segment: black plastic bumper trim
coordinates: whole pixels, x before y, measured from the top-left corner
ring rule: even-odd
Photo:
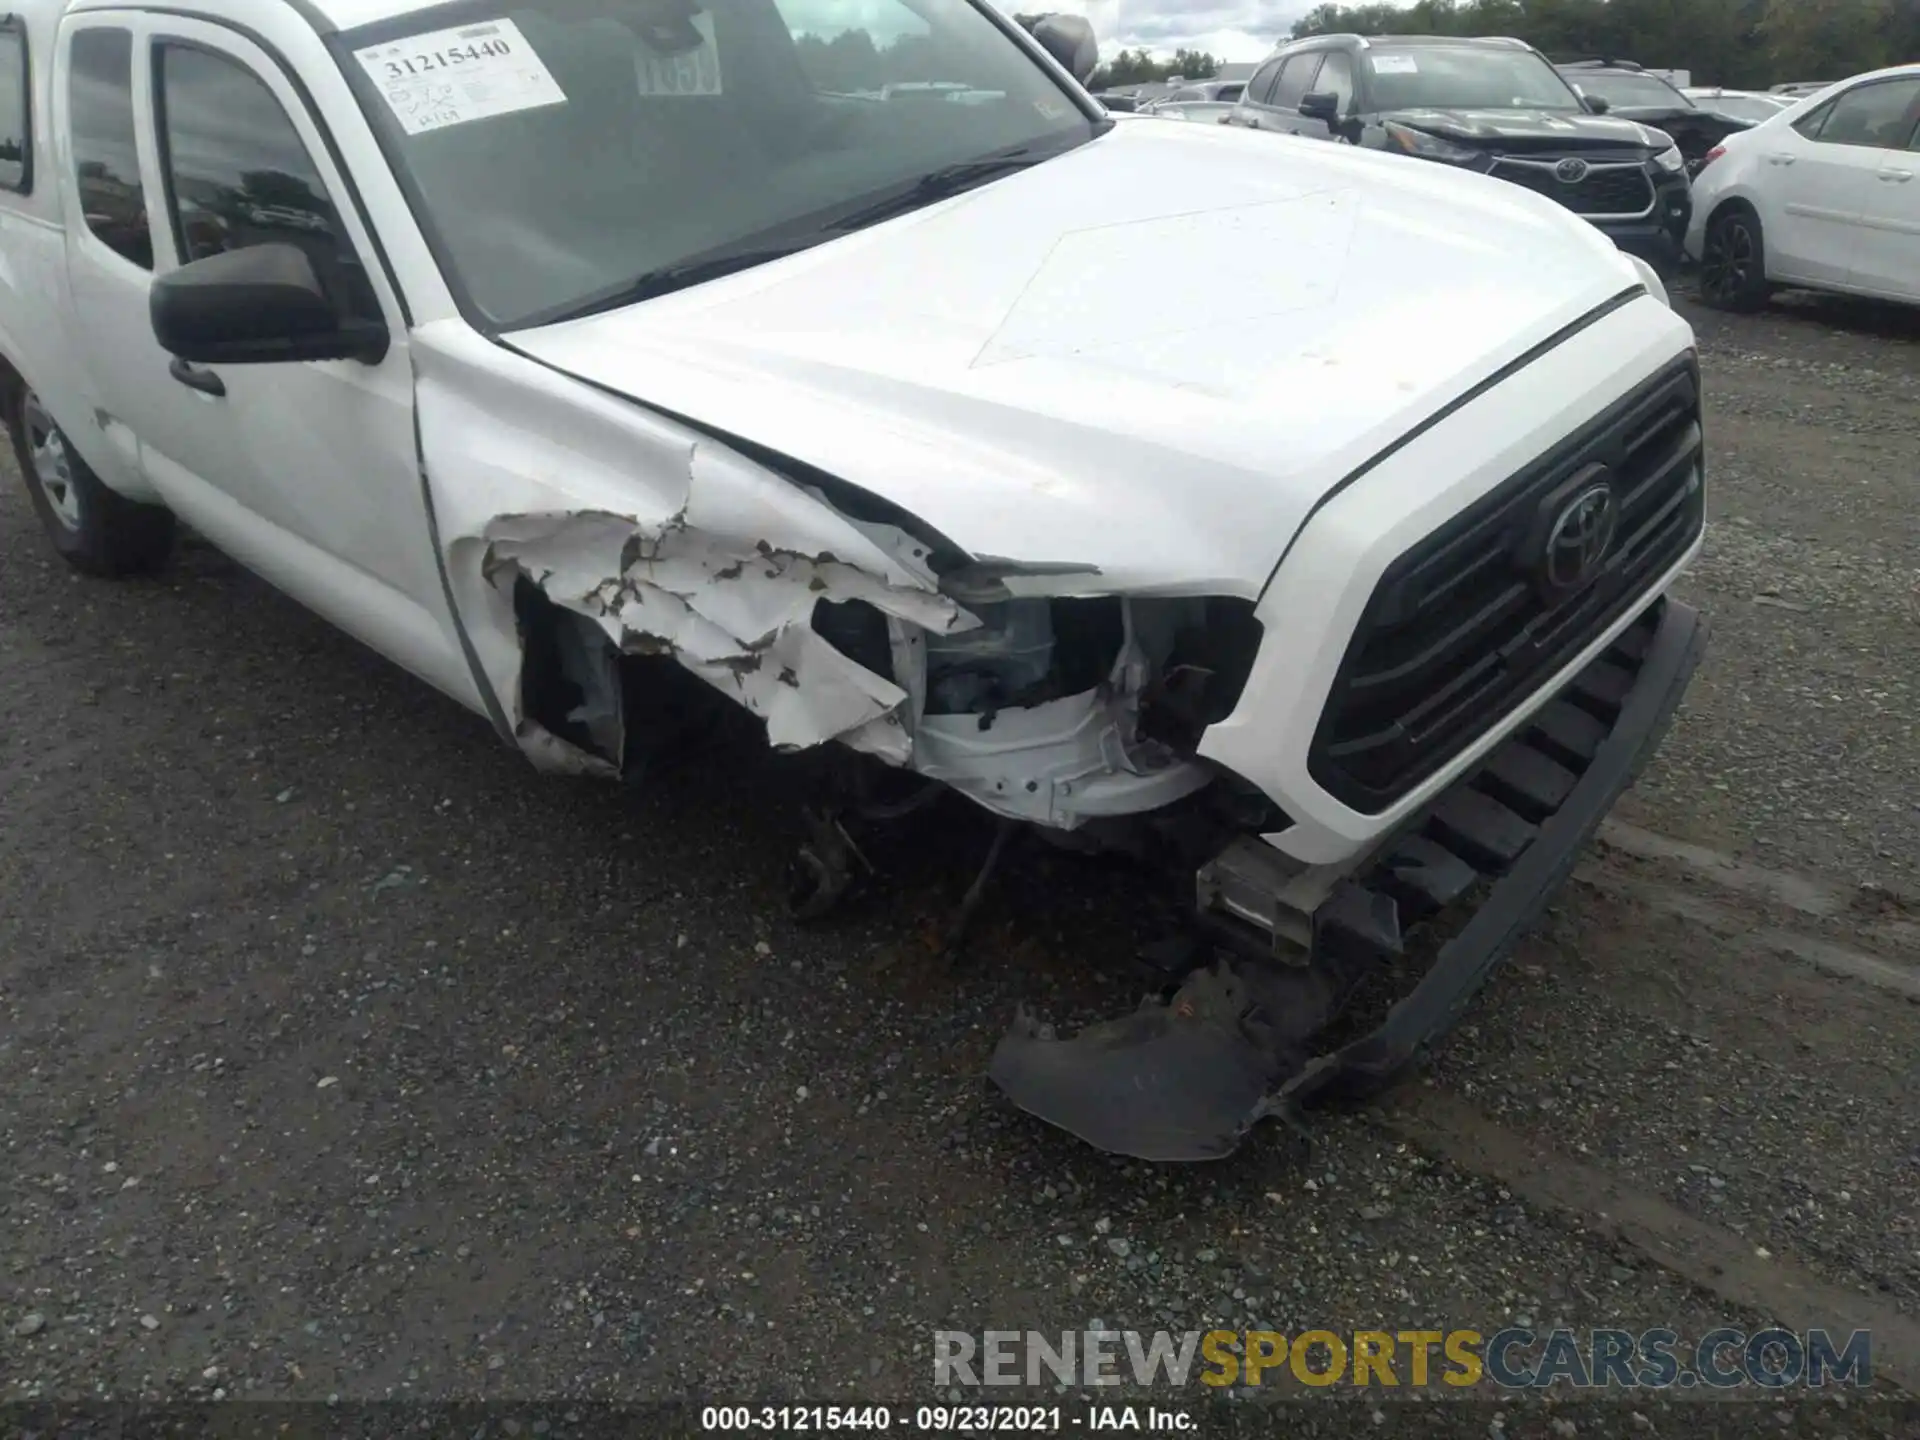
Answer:
[[[1657,602],[1659,618],[1632,688],[1623,697],[1619,715],[1563,803],[1538,825],[1538,833],[1503,876],[1493,881],[1481,905],[1439,952],[1430,971],[1412,992],[1398,1002],[1378,1028],[1336,1052],[1317,1058],[1283,1088],[1281,1099],[1299,1101],[1321,1094],[1365,1096],[1387,1087],[1419,1061],[1424,1051],[1452,1027],[1494,969],[1553,900],[1599,825],[1657,748],[1706,649],[1709,628],[1695,609],[1669,599]]]

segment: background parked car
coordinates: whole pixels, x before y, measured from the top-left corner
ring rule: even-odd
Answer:
[[[1185,85],[1165,95],[1149,101],[1144,108],[1155,111],[1168,106],[1220,102],[1230,105],[1239,100],[1245,89],[1245,81],[1206,81]]]
[[[1213,100],[1176,101],[1170,100],[1151,107],[1146,113],[1156,118],[1211,123],[1224,123],[1236,108],[1234,102]]]
[[[1597,60],[1562,64],[1557,68],[1583,97],[1605,101],[1605,113],[1655,126],[1673,136],[1691,171],[1697,171],[1709,151],[1729,136],[1758,122],[1702,107],[1665,79],[1627,61]]]
[[[1687,252],[1701,261],[1701,295],[1710,304],[1737,311],[1764,306],[1773,285],[1790,284],[1920,304],[1920,63],[1867,73],[1729,139],[1713,156],[1696,181],[1694,218],[1687,239]]]
[[[1767,92],[1741,90],[1716,87],[1690,87],[1681,92],[1703,109],[1729,118],[1758,124],[1796,103],[1795,97]]]
[[[1541,53],[1517,39],[1328,35],[1283,45],[1256,72],[1227,123],[1255,129],[1358,144],[1494,175],[1552,198],[1596,225],[1619,245],[1665,271],[1675,264],[1691,210],[1685,162],[1669,134],[1633,120],[1595,114],[1604,103],[1587,104]]]

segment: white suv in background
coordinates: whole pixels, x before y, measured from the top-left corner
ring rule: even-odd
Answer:
[[[1920,305],[1920,63],[1864,74],[1828,88],[1716,148],[1694,182],[1694,209],[1685,250],[1701,263],[1701,294],[1706,303],[1729,310],[1757,310],[1776,285],[1794,285]]]

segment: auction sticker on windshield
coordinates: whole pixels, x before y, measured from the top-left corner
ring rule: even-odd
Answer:
[[[512,20],[504,19],[432,32],[355,51],[355,55],[408,135],[565,102],[567,97]]]
[[[1419,72],[1414,57],[1406,55],[1377,55],[1370,58],[1375,74],[1414,74]]]

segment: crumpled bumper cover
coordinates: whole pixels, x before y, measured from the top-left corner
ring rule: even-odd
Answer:
[[[1392,1083],[1456,1022],[1487,977],[1550,903],[1598,826],[1659,745],[1706,647],[1707,626],[1694,608],[1663,598],[1474,772],[1446,792],[1315,913],[1313,951],[1307,967],[1225,958],[1191,975],[1169,1003],[1150,999],[1132,1014],[1058,1040],[1023,1014],[998,1045],[988,1075],[1018,1106],[1106,1151],[1157,1161],[1201,1161],[1229,1155],[1258,1120],[1322,1094],[1365,1096]],[[1457,926],[1417,985],[1398,1000],[1375,1029],[1337,1049],[1313,1055],[1308,1042],[1332,1019],[1363,973],[1400,950],[1402,934],[1429,920]]]

